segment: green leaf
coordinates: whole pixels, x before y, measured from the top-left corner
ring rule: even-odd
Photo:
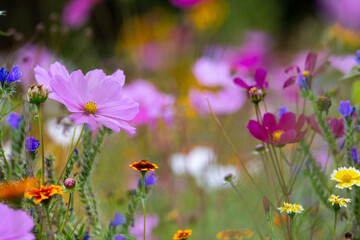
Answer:
[[[120,234],[125,237],[126,237],[126,239],[134,240],[138,240],[136,238],[128,234]]]
[[[352,90],[352,97],[355,103],[355,104],[359,104],[360,102],[360,81],[357,81],[353,83]]]
[[[4,32],[5,31],[0,31],[0,35],[3,36],[10,36],[10,33]]]

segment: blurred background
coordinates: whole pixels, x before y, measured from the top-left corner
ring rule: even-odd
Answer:
[[[240,77],[251,84],[256,68],[266,69],[269,86],[266,98],[267,109],[262,110],[276,113],[279,106],[287,106],[289,111],[298,112],[301,103],[297,85],[283,90],[283,83],[291,74],[285,74],[284,69],[295,64],[303,68],[306,54],[310,50],[317,52],[319,63],[329,60],[331,64],[327,72],[314,85],[334,95],[359,102],[353,83],[358,85],[355,80],[350,78],[343,80],[338,88],[338,81],[355,66],[354,56],[360,44],[360,2],[356,0],[178,0],[27,0],[4,1],[0,2],[0,11],[5,11],[0,17],[0,62],[3,68],[18,64],[23,75],[18,88],[24,93],[29,84],[35,83],[33,68],[37,65],[47,68],[56,61],[63,63],[70,71],[81,69],[84,73],[93,69],[103,69],[109,75],[117,69],[123,70],[126,76],[124,93],[140,103],[140,113],[131,123],[138,128],[136,134],[131,136],[124,132],[107,138],[94,170],[93,187],[97,195],[103,225],[107,226],[117,210],[125,214],[130,190],[137,187],[139,175],[137,171],[132,171],[128,165],[141,159],[148,159],[160,167],[155,173],[157,183],[152,189],[148,204],[149,219],[149,239],[170,239],[177,229],[193,229],[193,239],[215,239],[218,232],[231,228],[248,229],[255,232],[254,239],[259,239],[254,222],[264,231],[265,218],[262,206],[262,196],[247,179],[238,160],[209,112],[207,100],[219,118],[249,171],[266,191],[272,191],[267,188],[260,159],[254,152],[257,141],[251,136],[246,128],[249,119],[255,119],[254,107],[247,99],[246,91],[233,83],[234,77]],[[56,155],[58,170],[64,163],[64,153],[69,142],[72,126],[65,118],[68,114],[65,108],[50,99],[45,105],[46,113],[46,148]],[[236,186],[241,193],[242,199],[222,178],[229,173],[236,175]],[[305,198],[300,190],[298,194],[305,207],[314,204],[309,189]],[[141,224],[136,222],[132,234],[141,237]],[[319,146],[319,162],[327,150]],[[28,136],[39,136],[35,125]],[[312,222],[304,223],[304,235]],[[83,210],[80,205],[75,211],[81,214]]]

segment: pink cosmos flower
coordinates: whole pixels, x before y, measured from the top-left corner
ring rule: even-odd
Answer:
[[[136,125],[145,125],[147,124],[154,128],[158,125],[158,120],[162,119],[168,125],[172,125],[173,121],[175,97],[173,95],[165,94],[157,90],[155,86],[151,82],[143,80],[137,80],[124,87],[123,92],[124,96],[128,96],[132,98],[139,103],[139,114],[130,122]]]
[[[175,6],[179,8],[190,8],[200,4],[206,1],[209,1],[207,0],[170,0],[171,3]]]
[[[34,235],[31,232],[34,226],[33,219],[23,210],[15,210],[4,204],[0,203],[0,239],[9,240],[31,240],[35,239]]]
[[[296,116],[293,112],[288,112],[281,115],[278,123],[275,115],[271,113],[264,114],[263,120],[263,124],[253,120],[250,120],[247,126],[252,136],[259,140],[276,145],[282,145],[290,143],[295,143],[299,141],[303,138],[307,131],[307,129],[301,131],[304,125],[305,121],[305,117],[302,113],[296,121]]]
[[[27,89],[28,85],[33,83],[35,79],[34,78],[34,66],[38,65],[45,68],[49,68],[50,64],[52,63],[54,58],[49,49],[45,47],[31,44],[26,44],[18,49],[16,53],[16,58],[15,62],[18,64],[20,69],[23,74],[21,80],[21,84]]]
[[[337,138],[338,138],[342,137],[345,133],[344,118],[341,118],[340,120],[336,118],[332,118],[328,117],[327,119],[326,117],[326,122],[328,125],[330,129],[332,134]],[[306,117],[306,120],[309,126],[311,126],[312,129],[321,135],[323,135],[321,128],[318,125],[318,123],[314,116],[314,114],[310,115],[312,116]]]
[[[73,120],[75,124],[87,123],[94,130],[102,126],[109,128],[118,133],[122,129],[131,134],[135,134],[135,128],[129,125],[126,121],[132,120],[138,114],[138,103],[134,102],[131,98],[125,97],[122,89],[125,81],[125,77],[122,70],[117,70],[114,74],[107,76],[103,71],[98,69],[90,71],[84,76],[81,70],[74,71],[70,75],[64,66],[57,62],[50,66],[50,71],[37,67],[35,70],[37,83],[42,84],[52,92],[48,97],[64,104],[72,114],[68,118]]]
[[[104,0],[70,0],[66,5],[64,8],[62,16],[62,21],[64,25],[69,27],[73,29],[78,29],[82,27],[87,22],[90,17],[91,12],[96,4],[97,4],[103,1]]]
[[[156,215],[147,215],[145,220],[146,224],[146,229],[145,233],[146,239],[153,240],[157,240],[158,238],[154,237],[152,233],[153,229],[157,227],[159,223],[159,217]],[[142,239],[144,230],[143,227],[143,216],[141,215],[140,217],[140,215],[135,218],[134,227],[133,226],[130,230],[130,234],[133,236],[138,239]]]
[[[251,88],[255,87],[259,89],[269,88],[268,87],[268,82],[266,81],[266,77],[267,73],[265,70],[261,69],[257,69],[254,76],[255,83],[250,85],[246,83],[243,79],[239,78],[235,78],[234,81],[234,83],[243,88],[247,89],[248,92]]]

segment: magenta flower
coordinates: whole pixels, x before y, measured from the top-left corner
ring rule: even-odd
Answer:
[[[153,128],[157,126],[159,120],[163,120],[167,125],[172,125],[173,122],[175,97],[172,95],[163,93],[158,90],[151,82],[143,80],[137,80],[124,87],[123,91],[124,95],[132,98],[139,103],[139,114],[130,122],[136,125],[148,125]]]
[[[207,0],[170,0],[171,3],[175,6],[179,8],[190,8],[200,4],[206,1],[209,1]]]
[[[267,83],[266,78],[267,72],[264,70],[259,68],[258,70],[257,68],[254,77],[255,83],[251,84],[247,84],[245,81],[240,78],[236,78],[234,79],[234,83],[243,88],[247,89],[248,92],[251,88],[255,87],[259,89],[269,88],[268,87],[268,81]]]
[[[197,82],[203,86],[212,87],[219,87],[230,86],[232,83],[231,69],[229,64],[225,61],[221,59],[215,59],[208,57],[202,57],[196,61],[194,65],[192,70]]]
[[[72,114],[68,118],[73,120],[75,124],[87,123],[94,130],[102,126],[109,128],[118,133],[122,129],[131,134],[135,134],[135,128],[129,125],[126,121],[132,120],[138,113],[138,104],[130,98],[123,96],[123,88],[125,77],[121,70],[117,70],[114,74],[107,76],[103,71],[98,69],[90,71],[84,76],[80,69],[69,74],[64,66],[59,63],[51,64],[49,73],[38,67],[35,70],[38,74],[36,78],[39,83],[49,87],[52,92],[48,97],[64,104]]]
[[[146,228],[145,233],[146,239],[151,240],[156,240],[159,239],[152,235],[153,228],[154,229],[158,226],[159,222],[159,217],[156,215],[147,215],[145,220],[146,224]],[[143,216],[138,215],[135,219],[134,225],[133,226],[130,230],[130,235],[131,235],[138,239],[142,239],[144,231],[143,226]]]
[[[247,126],[252,136],[259,140],[263,142],[271,143],[277,145],[282,145],[290,143],[295,143],[299,141],[303,138],[307,131],[307,129],[301,131],[304,125],[305,121],[305,117],[302,113],[296,121],[296,116],[293,112],[288,112],[281,115],[278,124],[274,114],[270,113],[264,114],[263,120],[263,124],[253,120],[250,120]]]
[[[4,204],[0,203],[0,239],[9,240],[31,240],[35,239],[34,235],[31,232],[34,226],[33,219],[23,210],[15,210]]]
[[[328,117],[327,119],[326,117],[326,122],[328,125],[331,132],[336,138],[340,138],[341,137],[345,134],[344,119],[340,119],[340,120],[336,118],[332,118]],[[306,117],[306,120],[308,124],[313,130],[321,135],[323,135],[321,128],[318,125],[318,123],[314,116],[314,114],[313,114],[308,117]]]
[[[62,21],[64,25],[73,29],[78,29],[85,25],[86,23],[89,19],[92,11],[96,4],[103,1],[104,0],[70,0],[66,5],[64,8],[62,15]]]

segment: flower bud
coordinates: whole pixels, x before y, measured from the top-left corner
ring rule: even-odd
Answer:
[[[263,198],[263,207],[265,211],[265,213],[269,213],[270,207],[269,199],[265,196]]]
[[[31,103],[38,104],[42,103],[46,101],[48,97],[48,91],[42,86],[44,85],[32,85],[28,87],[28,93],[27,91],[28,101]]]
[[[263,144],[259,144],[255,147],[255,151],[260,152],[264,151],[264,149],[265,149]]]
[[[76,183],[76,181],[72,178],[67,178],[64,182],[64,186],[68,189],[73,189],[75,187]]]
[[[262,90],[255,87],[252,87],[248,92],[251,102],[256,103],[260,102],[261,101],[262,101],[264,95]]]
[[[327,115],[329,110],[329,109],[332,103],[330,98],[326,96],[320,96],[319,98],[318,96],[317,103],[316,101],[317,106],[321,111],[325,111]]]
[[[352,233],[350,232],[346,232],[345,237],[347,239],[352,239]]]
[[[233,174],[230,173],[228,174],[224,177],[224,179],[226,182],[231,182],[234,178]]]

